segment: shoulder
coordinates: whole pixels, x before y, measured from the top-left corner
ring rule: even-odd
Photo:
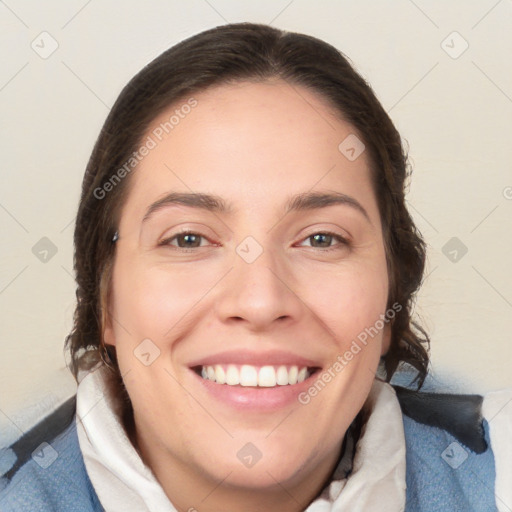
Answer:
[[[468,395],[419,392],[397,386],[393,386],[402,409],[406,447],[407,510],[432,512],[437,511],[496,511],[494,490],[496,477],[493,452],[490,445],[488,424],[483,418],[481,409],[483,397],[479,395]]]
[[[94,512],[102,510],[87,474],[78,441],[75,419],[75,396],[34,427],[4,452],[13,462],[0,479],[0,509],[4,512],[16,512],[28,510],[35,512],[43,511]]]

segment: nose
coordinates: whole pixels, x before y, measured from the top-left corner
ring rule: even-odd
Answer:
[[[222,287],[216,301],[216,312],[222,322],[227,323],[244,323],[249,330],[259,332],[266,330],[276,323],[292,322],[300,318],[304,313],[305,306],[298,294],[298,290],[294,290],[294,280],[290,271],[282,260],[278,261],[279,257],[268,250],[264,249],[262,254],[254,261],[249,263],[237,254],[234,260],[232,269],[223,281]]]

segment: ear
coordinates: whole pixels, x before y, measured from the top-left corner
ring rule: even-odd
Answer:
[[[113,325],[113,317],[110,312],[112,311],[112,267],[113,263],[111,261],[107,267],[101,275],[99,291],[101,312],[101,323],[103,343],[107,345],[115,346],[115,331]]]
[[[383,331],[383,333],[381,351],[381,356],[382,356],[386,355],[389,350],[391,341],[391,324],[388,322],[386,322]]]
[[[111,309],[111,298],[110,294],[107,294],[107,297],[102,306],[101,316],[103,332],[103,340],[105,345],[116,346],[115,337],[115,331],[113,325],[113,318],[110,313]]]
[[[112,320],[111,316],[108,311],[105,311],[103,315],[103,336],[104,344],[114,346],[116,345],[115,341],[114,328],[113,330]]]

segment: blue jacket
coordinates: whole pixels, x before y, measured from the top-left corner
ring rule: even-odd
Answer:
[[[495,479],[494,457],[490,446],[488,425],[480,413],[482,397],[475,395],[454,395],[417,392],[394,386],[402,409],[406,444],[406,512],[496,512],[494,491]],[[75,422],[75,399],[74,397],[3,452],[4,461],[11,459],[10,468],[0,480],[0,512],[48,512],[94,512],[103,510],[87,474],[78,441]]]

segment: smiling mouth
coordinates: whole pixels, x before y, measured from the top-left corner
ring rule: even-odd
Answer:
[[[230,386],[272,388],[272,387],[291,386],[303,382],[320,369],[317,367],[311,367],[292,365],[276,365],[255,366],[246,364],[242,365],[228,364],[229,365],[218,364],[213,365],[197,366],[192,368],[200,377],[218,384]]]

